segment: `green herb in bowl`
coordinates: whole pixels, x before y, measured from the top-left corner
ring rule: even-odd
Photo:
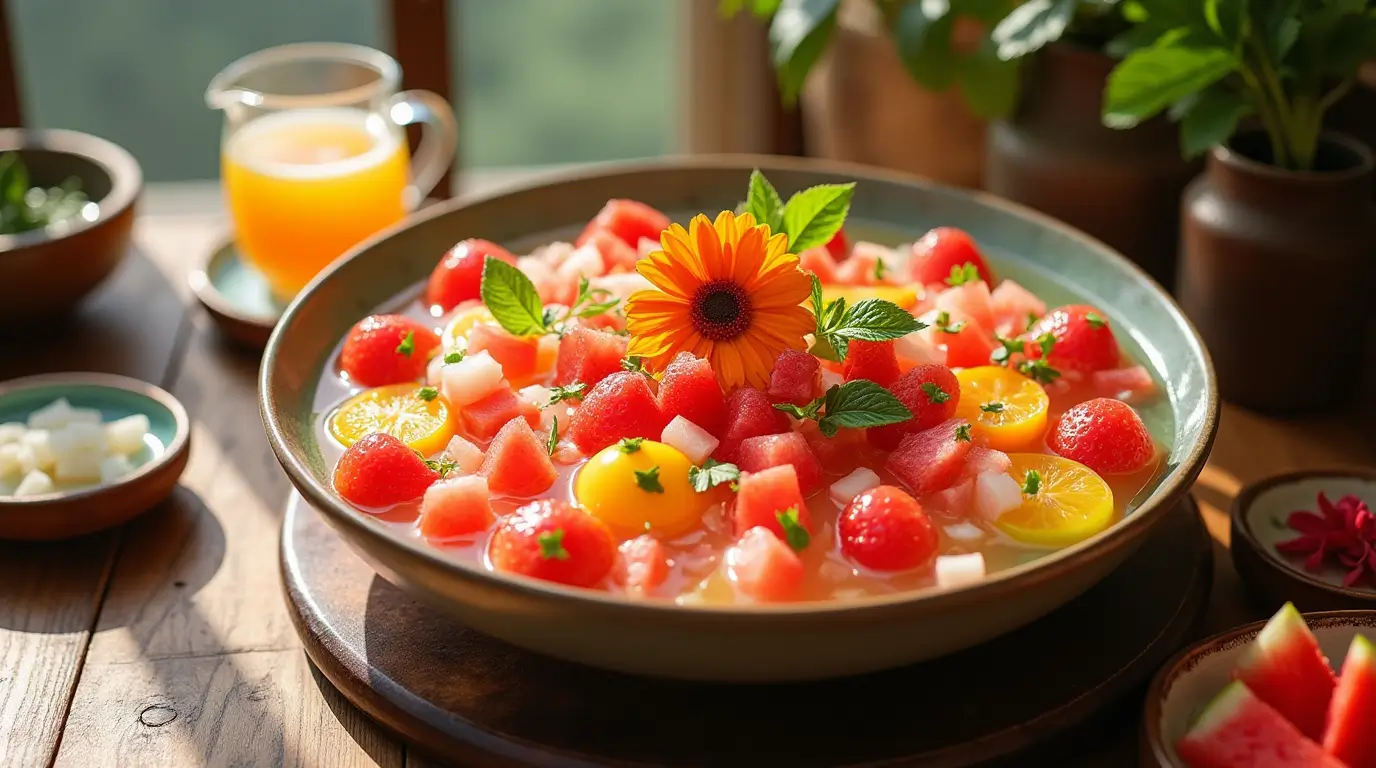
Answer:
[[[90,201],[81,188],[80,179],[71,176],[58,186],[47,188],[31,186],[28,170],[17,152],[0,153],[0,235],[12,235],[42,228],[77,217]]]

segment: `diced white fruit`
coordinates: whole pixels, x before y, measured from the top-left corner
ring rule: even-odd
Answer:
[[[442,374],[442,391],[447,401],[452,407],[459,408],[478,401],[500,388],[503,382],[503,371],[501,365],[485,351],[468,355],[458,363],[444,366]]]
[[[477,471],[484,458],[484,452],[472,443],[460,436],[454,436],[450,441],[444,452],[444,457],[455,462],[460,473],[465,474],[470,474]]]
[[[102,450],[91,448],[55,452],[54,475],[55,479],[64,482],[87,481],[95,481],[101,478],[101,463],[106,455]]]
[[[103,423],[103,418],[99,410],[92,408],[83,408],[73,407],[69,414],[68,425],[75,424],[82,424],[99,425]]]
[[[19,475],[25,475],[39,468],[37,459],[31,447],[26,443],[20,443],[18,446],[17,459],[19,463]]]
[[[20,456],[21,445],[15,443],[0,444],[0,479],[12,476],[22,476],[25,472],[21,465]]]
[[[32,430],[51,430],[63,428],[69,421],[72,408],[68,400],[64,398],[59,398],[47,405],[32,412],[27,419],[27,427]]]
[[[107,446],[105,431],[101,425],[82,422],[69,422],[64,428],[50,432],[50,444],[55,456],[59,457],[65,453],[80,451],[90,451],[104,454]]]
[[[525,401],[539,408],[543,408],[549,405],[552,392],[550,388],[540,385],[530,385],[518,391],[518,396]]]
[[[1019,507],[1022,502],[1022,489],[1012,476],[1005,473],[986,472],[980,474],[975,480],[974,505],[976,512],[982,519],[993,522],[1005,512]]]
[[[442,379],[442,371],[444,364],[444,354],[439,354],[431,358],[427,366],[425,379],[427,384],[438,388]]]
[[[540,413],[541,429],[548,433],[553,427],[555,421],[557,418],[561,435],[565,432],[570,424],[572,409],[567,403],[559,403],[542,409]]]
[[[35,467],[45,471],[51,468],[55,461],[50,440],[51,433],[46,429],[30,429],[24,436],[22,444],[28,447],[32,453]]]
[[[26,425],[21,423],[5,423],[0,425],[0,445],[16,443],[20,442],[27,429]]]
[[[602,275],[605,271],[605,264],[599,251],[593,245],[586,245],[574,250],[563,262],[558,268],[557,273],[562,276],[575,279],[582,277],[593,277]]]
[[[134,467],[124,456],[106,456],[99,464],[100,482],[107,484],[116,482],[133,471]]]
[[[48,475],[39,470],[32,470],[24,476],[13,494],[17,497],[42,495],[54,492],[55,488],[53,481]]]
[[[105,425],[105,433],[108,450],[112,453],[126,455],[137,453],[144,445],[144,439],[150,430],[150,423],[148,417],[142,414],[135,414],[114,421]]]
[[[896,356],[904,360],[919,364],[944,364],[946,359],[946,353],[932,344],[929,339],[918,333],[910,333],[894,341],[894,351]]]
[[[857,496],[882,484],[880,477],[870,469],[861,467],[831,485],[829,491],[830,498],[839,506],[845,507]]]
[[[661,436],[661,442],[679,450],[694,464],[701,464],[715,451],[719,444],[719,440],[691,421],[680,415],[674,417],[664,429]]]
[[[935,565],[935,572],[938,585],[947,588],[956,587],[978,582],[983,579],[986,573],[985,559],[981,553],[970,554],[938,556]]]
[[[590,287],[594,289],[606,290],[613,296],[624,300],[636,291],[650,289],[654,287],[648,279],[636,272],[626,272],[624,273],[616,273],[590,279]]]
[[[948,537],[956,541],[969,542],[982,540],[988,536],[987,532],[983,529],[969,522],[963,522],[943,527]]]

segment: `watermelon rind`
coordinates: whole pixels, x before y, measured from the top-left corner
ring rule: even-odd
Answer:
[[[1330,708],[1328,723],[1323,742],[1325,750],[1341,759],[1352,768],[1376,768],[1376,700],[1376,646],[1364,636],[1356,635],[1350,645]]]
[[[1233,681],[1220,691],[1205,707],[1198,715],[1188,732],[1190,736],[1201,736],[1206,737],[1211,734],[1218,725],[1226,721],[1235,714],[1236,710],[1254,696],[1242,681]]]

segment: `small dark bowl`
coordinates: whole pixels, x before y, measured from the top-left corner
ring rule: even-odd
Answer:
[[[79,179],[85,193],[100,211],[91,222],[79,217],[41,229],[12,235],[0,235],[0,321],[29,320],[56,315],[72,307],[115,269],[130,246],[136,203],[142,188],[142,171],[136,160],[126,150],[104,139],[73,131],[0,129],[0,153],[17,150],[29,172],[31,186],[53,187],[72,177]]]

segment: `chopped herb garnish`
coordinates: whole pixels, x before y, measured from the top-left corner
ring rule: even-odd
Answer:
[[[940,388],[936,383],[931,382],[927,382],[922,384],[920,388],[926,395],[930,403],[935,404],[940,404],[950,400],[950,395]]]
[[[641,374],[653,380],[653,375],[645,368],[643,358],[636,356],[629,356],[621,361],[620,366],[622,370]]]
[[[466,354],[462,351],[454,351],[445,355],[443,359],[444,364],[455,364],[461,362],[464,358]]]
[[[396,353],[409,357],[414,352],[415,342],[415,335],[414,331],[409,331],[395,349]]]
[[[883,280],[887,271],[887,267],[882,256],[878,256],[876,260],[873,273],[875,281]]]
[[[1024,375],[1042,384],[1050,383],[1062,375],[1059,371],[1050,366],[1048,361],[1056,342],[1055,336],[1048,331],[1035,338],[1040,354],[1037,360],[1028,360],[1021,362],[1018,366],[1018,371]]]
[[[588,318],[602,315],[615,308],[620,303],[620,299],[615,297],[608,299],[607,297],[612,296],[611,292],[605,289],[591,289],[587,277],[580,278],[578,294],[573,305],[563,319],[571,317]]]
[[[1039,492],[1041,483],[1040,473],[1036,470],[1027,470],[1022,488],[1022,492],[1027,495],[1035,495]]]
[[[1005,408],[1004,404],[1000,402],[989,402],[981,405],[980,410],[986,413],[994,413],[999,414],[1004,412]]]
[[[1018,339],[1010,339],[996,333],[995,339],[1001,345],[991,353],[991,362],[997,365],[1001,365],[1007,363],[1011,359],[1011,355],[1015,353],[1023,353],[1025,350],[1025,341]]]
[[[564,560],[569,559],[570,555],[563,545],[563,540],[565,533],[561,527],[556,529],[540,533],[536,538],[541,550],[540,554],[541,558],[547,560],[553,559]]]
[[[936,327],[938,331],[948,334],[957,334],[965,327],[966,323],[962,321],[952,324],[949,313],[945,311],[938,312],[936,320]]]
[[[641,437],[635,437],[631,438],[624,438],[617,442],[617,446],[620,451],[625,454],[631,454],[639,451],[645,438]]]
[[[1027,316],[1027,322],[1025,328],[1025,330],[1029,331],[1036,325],[1040,318],[1034,312],[1029,312]]]
[[[1102,329],[1108,322],[1100,315],[1093,312],[1086,313],[1086,320],[1092,329]]]
[[[425,460],[426,466],[432,470],[438,473],[441,479],[445,478],[457,468],[457,462],[446,458],[442,458],[438,460]]]
[[[981,279],[977,268],[973,263],[967,262],[964,265],[952,265],[948,278],[945,281],[947,284],[954,287],[977,281]]]
[[[705,461],[701,467],[690,467],[689,472],[689,480],[695,491],[700,493],[709,491],[713,487],[726,483],[733,483],[740,478],[740,471],[735,464],[720,462],[710,458]]]
[[[962,424],[957,426],[955,434],[955,440],[963,442],[972,442],[971,424],[966,424]]]
[[[587,388],[587,384],[580,382],[576,382],[568,385],[554,387],[551,391],[550,399],[547,406],[551,406],[561,402],[575,400],[581,401]]]
[[[815,420],[824,436],[833,438],[840,428],[869,428],[902,422],[912,418],[912,412],[888,390],[869,380],[857,379],[830,388],[824,395],[801,407],[788,403],[778,403],[773,406],[801,420]]]
[[[776,513],[776,518],[785,532],[785,540],[794,551],[802,551],[810,544],[810,534],[799,518],[799,511],[797,507],[791,507],[784,511]]]
[[[551,428],[546,443],[547,454],[552,457],[557,450],[559,439],[559,428],[557,416],[552,418]]]
[[[650,492],[664,494],[664,489],[659,479],[660,467],[656,465],[644,470],[634,470],[635,479],[638,486],[643,490]]]
[[[421,388],[416,395],[423,401],[428,402],[435,400],[439,395],[439,390],[433,387],[426,386]]]
[[[894,340],[926,327],[910,313],[892,302],[879,299],[864,299],[849,307],[843,297],[824,303],[820,280],[814,275],[812,279],[811,305],[816,319],[815,340],[809,352],[814,355],[835,362],[841,362],[846,358],[849,340],[882,341]]]

